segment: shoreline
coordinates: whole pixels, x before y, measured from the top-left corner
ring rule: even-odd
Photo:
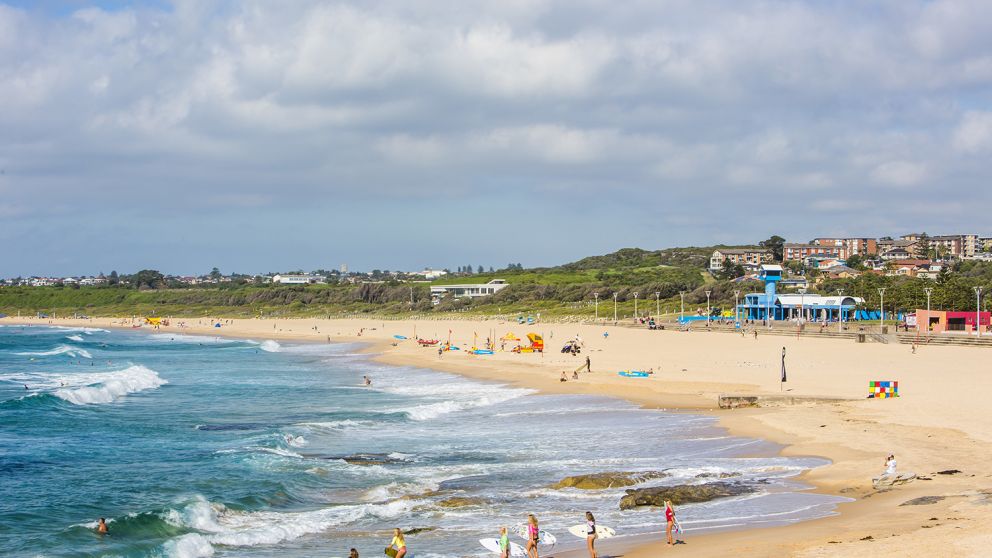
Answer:
[[[696,333],[568,324],[539,324],[529,327],[511,323],[456,321],[442,322],[288,319],[278,320],[238,319],[214,329],[208,319],[186,328],[164,327],[156,332],[303,342],[358,342],[381,363],[434,369],[471,378],[525,387],[544,393],[568,393],[617,397],[646,408],[691,411],[715,416],[728,434],[764,440],[779,445],[781,456],[823,456],[831,464],[804,472],[795,479],[814,488],[809,491],[853,499],[836,507],[837,515],[780,526],[746,528],[687,536],[687,544],[668,549],[662,542],[663,534],[600,541],[602,555],[644,558],[690,550],[694,556],[715,556],[738,551],[750,556],[884,556],[981,555],[992,538],[992,474],[980,456],[992,449],[992,421],[985,413],[981,389],[960,395],[929,377],[931,371],[957,360],[961,378],[946,378],[942,383],[973,382],[979,387],[989,387],[989,381],[980,377],[982,350],[930,346],[913,355],[906,346],[852,345],[840,340],[765,338],[750,340],[732,334]],[[410,336],[419,325],[422,336],[437,338],[438,329],[448,329],[454,341],[468,347],[475,333],[543,332],[549,349],[546,353],[472,356],[452,351],[439,359],[435,350],[416,347],[412,341],[393,340],[393,335]],[[789,395],[799,398],[796,404],[749,409],[717,410],[716,397],[722,393],[775,395],[781,345],[801,358],[789,361]],[[905,395],[896,400],[865,400],[855,397],[865,392],[864,371],[837,370],[834,354],[854,353],[863,368],[894,367],[906,371],[899,379]],[[931,477],[883,492],[873,491],[869,478],[881,472],[881,459],[895,452],[903,470]],[[118,319],[48,320],[3,318],[0,323],[132,329]],[[578,358],[555,351],[565,339],[579,333],[588,349]],[[589,355],[594,373],[582,373],[580,381],[558,382],[559,372],[573,369]],[[615,376],[618,369],[647,369],[656,362],[657,372],[645,380]],[[941,499],[921,507],[898,505],[927,495]],[[583,550],[552,553],[558,558],[587,555]],[[935,475],[944,469],[959,469],[960,475]],[[813,402],[816,397],[839,397],[847,400]],[[917,380],[932,384],[916,392],[913,385]]]

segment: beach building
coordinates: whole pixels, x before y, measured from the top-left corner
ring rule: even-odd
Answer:
[[[321,277],[317,276],[289,274],[284,275],[280,274],[272,277],[272,282],[278,284],[285,284],[289,285],[296,284],[312,284],[323,283],[326,281]]]
[[[756,270],[761,264],[772,262],[773,258],[772,250],[756,248],[743,248],[739,249],[731,248],[722,248],[714,251],[711,256],[709,267],[710,271],[714,272],[723,271],[724,261],[728,261],[733,265],[740,265],[746,269]]]
[[[431,281],[438,279],[448,274],[448,272],[443,270],[438,270],[431,268],[425,268],[423,271],[410,273],[413,275],[420,275],[424,276],[426,280]]]
[[[456,298],[464,298],[462,297],[475,298],[489,296],[494,294],[507,287],[508,285],[504,279],[493,279],[488,282],[483,284],[463,284],[437,285],[431,286],[431,293],[432,299],[436,302],[445,296],[450,295]]]
[[[976,316],[979,322],[979,327],[988,329],[992,316],[991,312],[959,311],[950,311],[917,309],[916,314],[916,323],[919,330],[933,333],[958,332],[975,332]]]
[[[757,321],[769,319],[774,321],[800,319],[811,321],[826,321],[849,320],[856,307],[863,302],[862,298],[851,296],[829,296],[799,293],[781,294],[777,293],[777,285],[783,281],[781,265],[761,265],[759,279],[765,283],[765,293],[750,293],[745,295],[743,303],[738,305],[741,318]]]
[[[916,256],[918,243],[916,240],[908,240],[904,239],[898,240],[894,240],[890,238],[878,239],[878,254],[881,259],[903,259]]]

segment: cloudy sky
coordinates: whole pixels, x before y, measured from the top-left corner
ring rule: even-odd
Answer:
[[[556,264],[629,246],[648,248],[756,241],[775,233],[797,241],[820,235],[881,235],[911,232],[992,234],[990,172],[992,144],[992,1],[781,1],[556,0],[312,2],[308,1],[38,2],[0,0],[0,276],[131,271],[147,267],[175,273],[332,268],[346,262],[353,269]]]

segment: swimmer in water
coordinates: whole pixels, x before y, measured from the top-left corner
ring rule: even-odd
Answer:
[[[371,387],[372,383],[371,378],[368,376],[364,376],[364,385],[367,387]]]
[[[97,533],[102,535],[109,534],[109,531],[106,522],[105,518],[100,517],[97,528]]]

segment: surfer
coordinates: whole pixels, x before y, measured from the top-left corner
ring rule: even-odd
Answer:
[[[100,517],[98,522],[97,533],[103,535],[109,534],[109,531],[106,522],[105,518]]]
[[[585,515],[587,527],[586,529],[587,539],[587,547],[589,551],[590,558],[597,558],[597,554],[594,547],[595,541],[597,538],[595,518],[591,512],[587,511]]]
[[[359,558],[359,553],[356,548],[351,548],[349,554],[349,558]]]
[[[671,501],[667,500],[664,503],[665,507],[666,527],[666,536],[668,545],[674,545],[673,530],[675,523],[675,514]]]
[[[386,554],[394,558],[403,558],[407,555],[407,550],[404,536],[400,528],[394,528],[394,536],[389,546],[386,550]]]
[[[538,549],[538,544],[540,536],[540,532],[537,519],[534,514],[529,514],[527,528],[528,540],[526,546],[526,550],[528,558],[539,558]]]
[[[500,551],[500,558],[510,558],[510,544],[506,526],[500,528],[500,536],[498,540]]]
[[[367,387],[371,387],[372,383],[371,379],[370,377],[366,375],[367,376],[363,376],[364,380],[364,385]]]

